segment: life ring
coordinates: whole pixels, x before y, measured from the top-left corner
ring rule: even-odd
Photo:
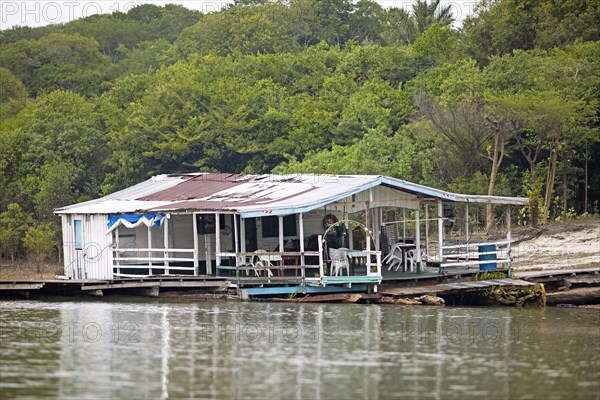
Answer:
[[[337,217],[333,214],[328,214],[324,217],[323,221],[323,225],[325,229],[329,228],[330,227],[339,221]]]

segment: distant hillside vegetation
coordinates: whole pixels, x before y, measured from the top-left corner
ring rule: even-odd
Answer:
[[[4,258],[22,253],[22,240],[28,230],[44,222],[59,230],[51,211],[56,207],[97,197],[136,183],[156,174],[204,170],[253,173],[301,171],[327,173],[384,174],[459,192],[527,196],[532,202],[516,216],[523,223],[570,218],[583,213],[598,213],[600,196],[600,148],[599,121],[600,59],[599,8],[595,0],[483,0],[458,29],[450,9],[435,2],[416,1],[410,9],[384,8],[370,0],[292,0],[285,2],[240,0],[225,10],[205,15],[176,5],[141,5],[126,12],[93,16],[66,24],[36,28],[18,27],[0,32],[0,244]]]

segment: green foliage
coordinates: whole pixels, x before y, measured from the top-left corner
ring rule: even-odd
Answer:
[[[249,7],[232,7],[217,13],[207,14],[195,25],[184,30],[176,42],[173,50],[176,57],[186,56],[195,53],[207,54],[213,52],[220,55],[226,55],[232,53],[258,54],[292,51],[300,48],[292,34],[292,27],[290,23],[293,16],[291,13],[290,8],[279,3],[268,3]]]
[[[95,40],[76,34],[72,35],[60,33],[53,33],[38,40],[21,40],[14,43],[0,45],[0,66],[10,70],[13,74],[25,84],[32,96],[47,93],[58,88],[74,91],[88,95],[99,93],[101,82],[110,77],[110,59],[101,53]]]
[[[293,159],[273,169],[275,173],[299,173],[363,174],[387,175],[409,180],[412,175],[412,165],[415,146],[414,138],[409,130],[403,129],[392,136],[387,136],[385,130],[372,129],[362,139],[349,146],[342,146],[334,145],[331,150],[323,151],[309,154],[301,163]]]
[[[9,70],[0,67],[0,121],[2,121],[17,114],[26,105],[27,99],[27,94],[26,89],[22,82],[15,77]]]
[[[515,49],[528,50],[538,47],[546,49],[571,43],[577,40],[596,41],[600,39],[600,28],[596,22],[600,19],[600,11],[595,0],[566,0],[562,1],[546,0],[483,0],[476,6],[476,16],[467,18],[463,23],[465,34],[465,38],[472,56],[485,64],[487,56],[509,54]]]
[[[10,71],[5,68],[0,68],[0,104],[4,104],[12,100],[23,100],[26,95],[25,87]]]
[[[46,223],[29,227],[23,239],[23,246],[28,257],[37,264],[37,272],[40,273],[45,260],[50,256],[56,244],[55,236],[55,232],[52,224]]]
[[[422,34],[435,24],[444,27],[450,26],[454,22],[454,18],[452,14],[450,5],[440,6],[441,0],[433,0],[429,1],[425,0],[417,0],[415,4],[412,5],[412,14],[418,33]]]
[[[527,196],[532,200],[523,210],[523,222],[530,223],[544,206],[551,217],[596,210],[600,195],[598,112],[600,93],[600,49],[595,2],[588,0],[483,0],[477,13],[456,30],[449,7],[440,1],[417,1],[410,9],[383,7],[371,0],[293,0],[285,2],[241,0],[220,11],[204,15],[177,5],[141,5],[123,13],[92,16],[62,25],[35,28],[19,27],[0,32],[0,211],[19,203],[21,212],[58,227],[52,209],[128,187],[154,174],[199,171],[244,172],[248,173],[295,172],[384,174],[459,192]],[[21,234],[5,252],[7,256],[19,251]],[[566,189],[554,194],[555,180],[567,180]],[[587,170],[588,186],[582,184]]]
[[[539,214],[539,209],[541,209],[543,205],[543,197],[542,193],[543,185],[543,180],[538,177],[538,173],[534,174],[533,178],[531,172],[525,171],[523,179],[523,191],[528,199],[529,197],[529,203],[522,207],[520,211],[520,222],[525,225],[532,223],[532,220],[536,220]],[[540,169],[538,165],[538,170]]]
[[[499,279],[503,279],[507,278],[507,273],[504,271],[487,271],[485,272],[481,272],[476,274],[473,280],[476,281],[490,280]]]
[[[447,27],[442,27],[440,24],[436,23],[432,25],[417,38],[414,43],[414,50],[418,60],[427,65],[440,65],[460,59],[462,55],[459,41],[459,37],[457,32]]]
[[[13,262],[18,251],[26,231],[31,222],[31,217],[22,210],[21,206],[15,203],[8,204],[7,211],[0,213],[0,248],[4,257],[10,257]]]

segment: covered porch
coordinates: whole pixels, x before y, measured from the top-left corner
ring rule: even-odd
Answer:
[[[230,209],[194,211],[169,211],[164,213],[162,226],[150,225],[137,226],[135,233],[120,225],[113,231],[114,276],[131,276],[165,274],[211,275],[225,277],[240,286],[289,285],[302,287],[335,285],[378,284],[383,280],[405,279],[410,276],[451,274],[456,271],[503,268],[510,267],[510,238],[511,204],[515,204],[515,199],[450,194],[412,184],[407,189],[392,181],[314,204],[294,214],[295,208],[266,210],[248,209],[242,210]],[[500,217],[493,235],[481,235],[481,209],[491,203]]]
[[[113,230],[113,273],[119,277],[132,277],[154,275],[208,275],[225,277],[241,286],[276,285],[325,286],[335,284],[376,284],[381,282],[382,255],[375,246],[372,233],[367,230],[366,224],[351,220],[341,220],[329,209],[325,207],[306,213],[245,218],[239,212],[217,212],[165,213],[161,226],[143,224],[129,228],[122,225]],[[336,274],[332,269],[331,250],[347,245],[353,250],[346,269]],[[336,234],[325,225],[331,218],[335,219]]]

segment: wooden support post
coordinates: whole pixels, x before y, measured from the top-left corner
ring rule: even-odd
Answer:
[[[366,240],[366,250],[367,254],[366,259],[366,276],[370,276],[371,266],[371,253],[370,255],[371,247],[370,232],[367,228],[365,232]]]
[[[278,216],[279,246],[279,252],[282,253],[284,252],[284,225],[283,221],[284,221],[282,214]],[[285,276],[284,267],[284,260],[282,256],[280,262],[281,263],[280,276]]]
[[[151,231],[152,225],[151,225],[147,227],[147,239],[148,243],[147,248],[150,249],[152,248],[152,236]],[[153,275],[152,264],[151,257],[152,259],[152,251],[149,250],[147,253],[147,257],[149,258],[148,264],[149,268],[149,275]]]
[[[469,206],[468,201],[465,205],[465,237],[467,244],[469,241]]]
[[[509,270],[510,268],[510,262],[512,261],[511,256],[511,207],[512,206],[508,205],[506,211],[506,224],[507,234],[506,238],[507,242],[507,259],[509,259]]]
[[[371,187],[369,190],[369,200],[366,204],[366,209],[365,213],[366,217],[366,222],[365,224],[367,231],[373,231],[374,226],[373,215],[371,214],[372,208],[371,210],[370,206],[374,199],[373,193],[373,189]],[[366,235],[366,242],[369,243],[370,239],[369,235]]]
[[[415,213],[415,241],[416,253],[415,251],[416,257],[416,270],[417,274],[421,273],[421,265],[422,261],[421,259],[420,238],[420,211],[418,207]]]
[[[440,267],[443,262],[443,237],[444,233],[443,218],[443,204],[441,200],[438,200],[438,235],[439,253],[439,257]]]
[[[199,275],[199,258],[198,254],[199,250],[198,241],[197,218],[195,213],[192,214],[193,224],[193,240],[194,252],[193,256],[194,270],[194,275]]]
[[[212,265],[211,248],[210,244],[209,235],[205,233],[204,236],[204,248],[205,256],[206,274],[211,276],[212,272]]]
[[[427,204],[424,205],[425,215],[425,246],[426,250],[425,252],[428,256],[429,254],[429,213],[428,209],[429,209]]]
[[[220,228],[221,230],[220,223],[220,215],[219,213],[215,213],[215,251],[216,267],[216,271],[217,275],[219,274],[219,270],[221,266],[221,241]]]
[[[239,252],[239,237],[238,220],[238,216],[235,214],[232,215],[233,220],[234,234],[234,252],[236,253],[236,257]],[[238,265],[237,256],[236,258],[236,266]]]
[[[382,249],[382,245],[381,241],[382,233],[383,212],[383,208],[378,206],[377,211],[377,219],[376,228],[377,226],[376,232],[377,236],[376,237],[376,250],[381,251]]]
[[[406,209],[404,208],[402,208],[402,217],[403,223],[402,221],[403,233],[403,239],[405,242],[406,238]]]
[[[370,210],[369,206],[369,202],[366,202],[365,219],[365,229],[368,230],[369,228],[370,219],[369,214]],[[365,241],[368,241],[369,239],[368,235],[365,236]]]
[[[281,216],[278,216],[278,230],[279,234],[278,238],[279,242],[279,252],[283,252],[284,250],[284,231],[283,216],[279,215]]]
[[[167,215],[164,220],[163,237],[164,257],[164,264],[165,274],[168,275],[169,273],[169,251],[168,253],[169,245],[169,224],[170,214],[167,214]]]
[[[240,257],[238,256],[239,252],[239,239],[238,220],[238,216],[235,214],[232,215],[233,220],[234,232],[234,245],[235,259],[235,263],[236,271],[235,269],[236,279],[239,279],[239,273]]]
[[[323,237],[322,235],[318,235],[318,241],[319,261],[319,271],[321,280],[321,282],[324,276],[324,267],[323,246]]]
[[[244,253],[246,252],[246,248],[245,229],[245,220],[244,218],[240,216],[240,250],[243,254]]]
[[[353,250],[353,228],[352,224],[348,224],[348,237],[349,243],[348,243],[350,251],[351,250]]]
[[[116,259],[117,257],[116,264],[117,274],[121,274],[120,266],[120,262],[119,260],[120,256],[119,235],[119,227],[117,227],[114,232],[115,232],[115,246],[116,246],[115,250],[117,250],[112,254],[116,254]]]
[[[301,274],[303,291],[305,291],[305,276],[306,278],[305,271],[305,258],[304,251],[305,253],[304,232],[304,228],[303,213],[299,213],[299,240],[300,252]]]
[[[344,204],[342,214],[342,220],[347,220],[346,208]],[[347,246],[346,243],[342,243],[341,246],[342,247],[349,248],[349,243]],[[347,223],[344,223],[344,228],[347,228]],[[347,237],[347,236],[348,235],[344,236]]]
[[[509,240],[510,242],[511,232],[511,207],[509,204],[506,209],[506,222],[507,236],[507,240]]]
[[[381,252],[378,252],[376,255],[377,269],[376,275],[381,277],[382,276],[381,269],[382,265],[381,256]],[[376,294],[377,290],[377,285],[374,285],[373,290]]]
[[[240,252],[245,254],[246,250],[245,227],[245,220],[240,214]],[[244,255],[241,260],[241,264],[246,268],[247,260],[246,256]],[[247,275],[249,274],[249,270],[245,269]]]

